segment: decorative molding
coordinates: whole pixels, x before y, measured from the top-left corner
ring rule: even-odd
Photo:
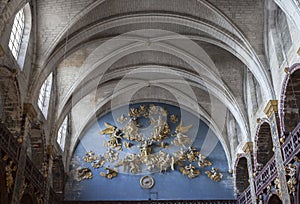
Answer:
[[[32,120],[34,118],[36,118],[37,114],[32,104],[30,103],[25,103],[24,106],[24,113],[28,114],[30,118],[31,116]]]
[[[278,111],[278,101],[276,100],[270,100],[267,105],[265,109],[264,108],[264,112],[268,117],[269,119],[272,114],[273,113],[277,113]]]
[[[249,153],[253,153],[253,143],[252,142],[248,142],[243,146],[242,150],[243,148],[243,150],[246,154]]]

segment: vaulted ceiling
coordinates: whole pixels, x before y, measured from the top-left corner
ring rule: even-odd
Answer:
[[[248,141],[251,136],[247,103],[245,93],[245,76],[247,72],[252,73],[259,86],[263,87],[262,94],[266,100],[273,97],[270,78],[265,63],[263,35],[264,27],[264,11],[263,0],[246,0],[242,1],[230,0],[221,1],[213,0],[163,0],[99,0],[77,1],[67,0],[62,2],[48,1],[37,1],[37,66],[31,88],[31,93],[37,97],[41,85],[50,73],[54,71],[56,78],[55,122],[57,128],[68,113],[72,114],[73,129],[70,150],[72,152],[77,140],[87,126],[100,112],[104,112],[132,101],[138,102],[145,101],[156,101],[182,105],[186,109],[198,112],[203,120],[212,128],[222,144],[231,167],[233,157],[232,152],[231,138],[239,136],[228,135],[227,126],[228,115],[232,115],[244,141]],[[110,101],[113,106],[107,106]]]

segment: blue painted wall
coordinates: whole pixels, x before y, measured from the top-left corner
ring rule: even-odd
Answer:
[[[213,162],[213,166],[218,168],[223,175],[222,182],[215,182],[209,179],[204,172],[211,169],[211,167],[200,168],[201,173],[199,177],[191,179],[181,174],[178,170],[161,173],[154,173],[150,175],[155,179],[155,184],[153,188],[149,190],[141,188],[139,183],[142,176],[150,173],[144,172],[138,175],[129,174],[125,172],[118,173],[118,176],[110,180],[100,176],[99,173],[104,171],[104,168],[97,169],[93,169],[89,163],[85,163],[82,158],[85,153],[90,150],[103,155],[106,151],[108,147],[103,147],[103,142],[109,138],[109,136],[98,135],[98,132],[104,128],[104,122],[108,122],[115,125],[116,123],[112,117],[128,113],[128,107],[123,107],[113,111],[113,114],[109,113],[98,119],[98,122],[91,126],[85,133],[81,140],[78,144],[72,158],[73,164],[70,169],[74,171],[78,166],[89,167],[93,172],[93,179],[80,181],[74,181],[71,175],[67,182],[65,190],[66,200],[149,200],[179,200],[183,199],[186,200],[193,199],[197,200],[210,199],[233,199],[233,183],[232,176],[228,172],[228,166],[224,150],[219,142],[216,142],[216,145],[207,145],[206,141],[217,141],[216,137],[209,129],[207,125],[192,114],[177,107],[165,104],[154,104],[164,107],[169,111],[169,115],[173,114],[184,115],[183,121],[185,125],[193,124],[193,128],[186,135],[196,135],[193,146],[201,150],[202,153],[206,152],[209,160]],[[131,150],[124,149],[126,153],[139,151],[134,148]],[[170,123],[172,131],[178,125]],[[126,154],[120,152],[121,157]],[[135,104],[134,107],[136,107],[140,104]],[[119,128],[122,125],[117,124]]]

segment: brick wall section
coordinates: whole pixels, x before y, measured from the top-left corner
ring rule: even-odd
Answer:
[[[17,8],[20,4],[22,2],[25,6],[25,2],[20,0],[10,0],[12,1],[4,0],[0,0],[0,37],[2,37],[2,35],[5,29],[7,24],[14,15],[16,12]]]
[[[254,48],[258,55],[263,54],[263,46],[264,16],[264,4],[262,0],[245,0],[241,1],[231,0],[207,0],[210,2],[223,12],[224,14],[232,20],[234,24],[240,28]]]
[[[37,21],[38,25],[38,29],[37,38],[38,36],[37,45],[38,51],[42,56],[57,36],[69,22],[71,20],[87,6],[95,0],[84,0],[86,1],[78,0],[62,0],[52,1],[42,0],[38,0],[37,3],[38,18]]]

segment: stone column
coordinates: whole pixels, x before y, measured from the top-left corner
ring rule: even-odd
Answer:
[[[251,192],[252,204],[256,204],[257,197],[256,199],[255,183],[253,173],[253,167],[252,169],[253,161],[253,144],[252,142],[248,142],[244,145],[243,150],[245,152],[245,156],[247,160],[247,165],[249,177],[250,187]]]
[[[29,135],[30,137],[31,124],[33,120],[36,116],[36,112],[31,104],[24,104],[23,124],[22,135],[22,139],[18,141],[22,142],[20,153],[18,161],[18,166],[16,174],[15,183],[12,198],[12,204],[18,204],[20,201],[23,187],[24,177],[26,162],[27,153],[28,141]]]
[[[285,174],[285,170],[282,153],[281,151],[279,137],[279,127],[278,106],[278,101],[276,100],[270,100],[266,107],[264,111],[268,118],[269,118],[271,126],[271,131],[275,158],[277,171],[280,185],[281,198],[283,203],[286,204],[290,204],[290,197],[288,191],[286,178]]]
[[[47,162],[47,169],[45,173],[46,181],[45,179],[46,185],[44,195],[44,203],[48,203],[50,198],[50,188],[52,185],[52,171],[53,163],[54,153],[54,149],[53,145],[48,145],[47,148],[48,161]]]

